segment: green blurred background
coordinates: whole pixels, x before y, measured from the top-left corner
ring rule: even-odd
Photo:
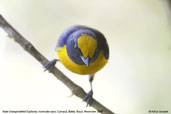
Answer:
[[[15,28],[28,40],[44,55],[50,60],[57,57],[55,50],[54,50],[59,36],[65,29],[72,25],[78,24],[85,25],[95,28],[103,32],[107,39],[110,49],[110,59],[107,65],[102,70],[97,73],[93,83],[94,93],[94,98],[98,100],[107,107],[117,114],[148,114],[150,110],[168,110],[171,114],[171,40],[170,15],[169,8],[165,0],[83,0],[85,1],[77,0],[0,0],[0,12],[7,20]],[[22,49],[19,45],[9,38],[8,38],[6,33],[0,28],[0,97],[0,111],[5,110],[88,110],[95,110],[92,108],[86,108],[86,103],[84,103],[78,98],[74,97],[68,97],[71,93],[69,89],[66,87],[51,74],[47,72],[44,73],[41,65],[31,56]],[[64,67],[61,63],[57,63],[57,67],[63,71],[68,77],[87,91],[89,90],[88,76],[82,76],[72,73],[66,69]]]

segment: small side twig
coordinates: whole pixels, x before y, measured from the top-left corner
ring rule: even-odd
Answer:
[[[14,40],[29,53],[38,61],[44,66],[44,65],[49,62],[48,61],[32,44],[28,41],[18,32],[1,16],[3,15],[0,15],[0,25]],[[86,94],[86,93],[81,87],[77,85],[73,82],[58,69],[55,67],[54,67],[51,72],[51,73],[65,85],[70,89],[73,94],[82,99],[83,99]],[[103,114],[115,114],[97,101],[98,100],[93,99],[93,101],[91,105],[94,108],[98,111],[102,113]]]

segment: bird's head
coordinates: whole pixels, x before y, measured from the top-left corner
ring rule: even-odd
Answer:
[[[93,37],[86,34],[82,34],[77,40],[77,45],[81,52],[81,53],[80,57],[84,63],[88,66],[89,66],[90,62],[93,57],[95,53],[95,51],[97,47],[97,41]]]
[[[98,52],[98,43],[95,37],[97,37],[94,34],[89,31],[85,32],[87,33],[83,32],[85,33],[80,32],[80,34],[78,34],[79,32],[74,34],[69,37],[71,37],[67,44],[67,52],[69,56],[72,60],[73,61],[78,64],[83,65],[87,65],[88,67],[91,63],[92,62],[97,58],[99,50]]]

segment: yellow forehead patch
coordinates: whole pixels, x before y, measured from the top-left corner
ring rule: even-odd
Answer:
[[[97,47],[97,41],[91,36],[84,34],[82,34],[78,39],[78,47],[81,51],[83,55],[86,59],[88,57],[92,58]]]

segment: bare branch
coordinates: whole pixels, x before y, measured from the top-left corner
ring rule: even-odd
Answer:
[[[38,61],[44,66],[48,61],[32,44],[28,41],[18,32],[1,16],[3,15],[0,15],[0,25],[14,40],[29,53]],[[83,99],[86,94],[86,93],[81,87],[77,85],[73,82],[58,69],[55,67],[54,67],[51,72],[51,73],[65,85],[70,89],[73,94],[82,99]],[[94,108],[98,111],[102,113],[103,114],[114,114],[113,112],[108,109],[104,106],[94,99],[93,100],[93,101],[91,105]]]

